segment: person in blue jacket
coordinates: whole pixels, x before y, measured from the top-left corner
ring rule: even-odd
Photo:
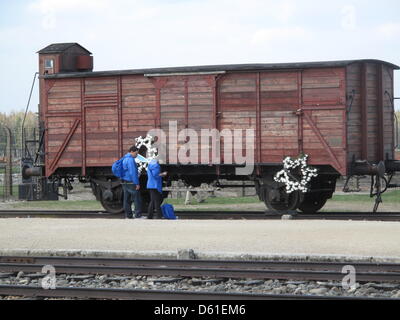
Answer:
[[[135,159],[137,157],[139,149],[134,146],[130,148],[128,153],[124,156],[122,164],[124,174],[123,175],[121,180],[123,188],[124,193],[123,200],[123,205],[125,213],[126,218],[131,219],[133,218],[132,208],[131,207],[133,201],[135,205],[135,218],[142,218],[141,209],[141,204],[140,187],[138,171],[137,165]]]
[[[153,219],[154,211],[156,211],[156,219],[161,219],[162,217],[161,207],[162,199],[162,177],[164,177],[168,174],[165,172],[161,173],[161,168],[159,163],[157,159],[152,159],[149,163],[147,170],[148,179],[147,184],[147,188],[150,194],[150,201],[148,209],[148,219]]]

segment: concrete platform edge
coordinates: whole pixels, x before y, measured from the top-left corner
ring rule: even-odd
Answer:
[[[327,262],[364,262],[387,263],[400,263],[400,257],[370,256],[351,256],[319,254],[267,254],[263,253],[257,254],[246,254],[234,252],[229,253],[207,252],[194,252],[195,259],[208,260],[247,260],[254,261],[267,260],[278,261],[282,260],[287,261],[312,261],[316,262],[320,261]],[[157,252],[155,251],[141,251],[93,250],[61,250],[35,249],[31,250],[25,249],[0,249],[0,256],[21,256],[25,257],[34,256],[38,256],[81,257],[123,258],[173,259],[181,258],[185,259],[184,255],[182,256],[182,250],[174,252],[170,251]]]

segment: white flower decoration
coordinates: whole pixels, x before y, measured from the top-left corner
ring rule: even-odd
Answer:
[[[142,136],[135,138],[135,146],[139,149],[143,146],[145,146],[147,150],[146,159],[148,161],[143,161],[137,157],[135,161],[138,165],[138,170],[140,175],[142,173],[143,169],[147,169],[148,165],[148,163],[158,155],[158,151],[156,147],[153,146],[154,141],[154,137],[148,134],[147,136],[143,138]]]
[[[308,155],[301,156],[297,159],[293,159],[288,157],[283,160],[284,169],[280,171],[275,175],[274,180],[277,182],[286,184],[286,190],[289,195],[291,193],[299,190],[305,194],[308,190],[307,186],[311,179],[318,176],[317,169],[312,168],[307,166],[307,162]],[[294,176],[289,172],[299,167],[300,167],[301,175],[301,181],[292,181],[289,175]]]

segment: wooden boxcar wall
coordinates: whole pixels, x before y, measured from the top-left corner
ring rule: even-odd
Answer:
[[[387,159],[394,159],[394,109],[391,100],[394,92],[393,83],[393,69],[385,64],[384,63],[355,63],[347,67],[347,93],[349,97],[353,95],[353,102],[349,101],[348,128],[348,161],[352,161],[354,155],[356,159],[367,160],[374,163]]]
[[[297,157],[301,152],[309,155],[311,164],[316,164],[330,165],[343,174],[346,170],[345,151],[345,72],[343,68],[325,68],[323,69],[311,69],[295,71],[250,73],[244,74],[237,73],[224,76],[219,82],[219,92],[218,109],[221,113],[219,129],[232,128],[253,128],[257,132],[256,147],[256,163],[281,163],[284,157],[288,156]]]
[[[51,175],[58,167],[82,167],[82,175],[86,174],[86,167],[108,167],[134,143],[134,138],[147,133],[151,128],[162,128],[168,133],[169,120],[177,121],[179,130],[187,127],[198,131],[211,128],[226,129],[254,129],[256,135],[255,162],[263,164],[280,164],[285,156],[296,156],[303,152],[310,155],[310,163],[316,165],[330,165],[342,174],[346,174],[346,68],[321,68],[278,72],[271,71],[217,75],[146,77],[142,75],[131,75],[102,77],[47,79],[45,85],[47,98],[44,106],[46,122],[46,175]],[[351,112],[357,112],[357,102]]]

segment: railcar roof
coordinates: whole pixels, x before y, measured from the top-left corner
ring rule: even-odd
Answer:
[[[364,59],[362,60],[351,60],[335,61],[313,62],[287,63],[265,64],[240,64],[195,66],[175,67],[153,68],[142,69],[122,70],[101,71],[85,72],[78,72],[60,73],[49,75],[45,75],[44,78],[60,78],[83,77],[96,77],[121,75],[150,74],[188,73],[207,72],[240,72],[278,70],[288,70],[299,69],[320,68],[345,67],[351,64],[363,62],[384,64],[396,70],[400,70],[400,67],[391,63],[380,60],[370,59]]]

